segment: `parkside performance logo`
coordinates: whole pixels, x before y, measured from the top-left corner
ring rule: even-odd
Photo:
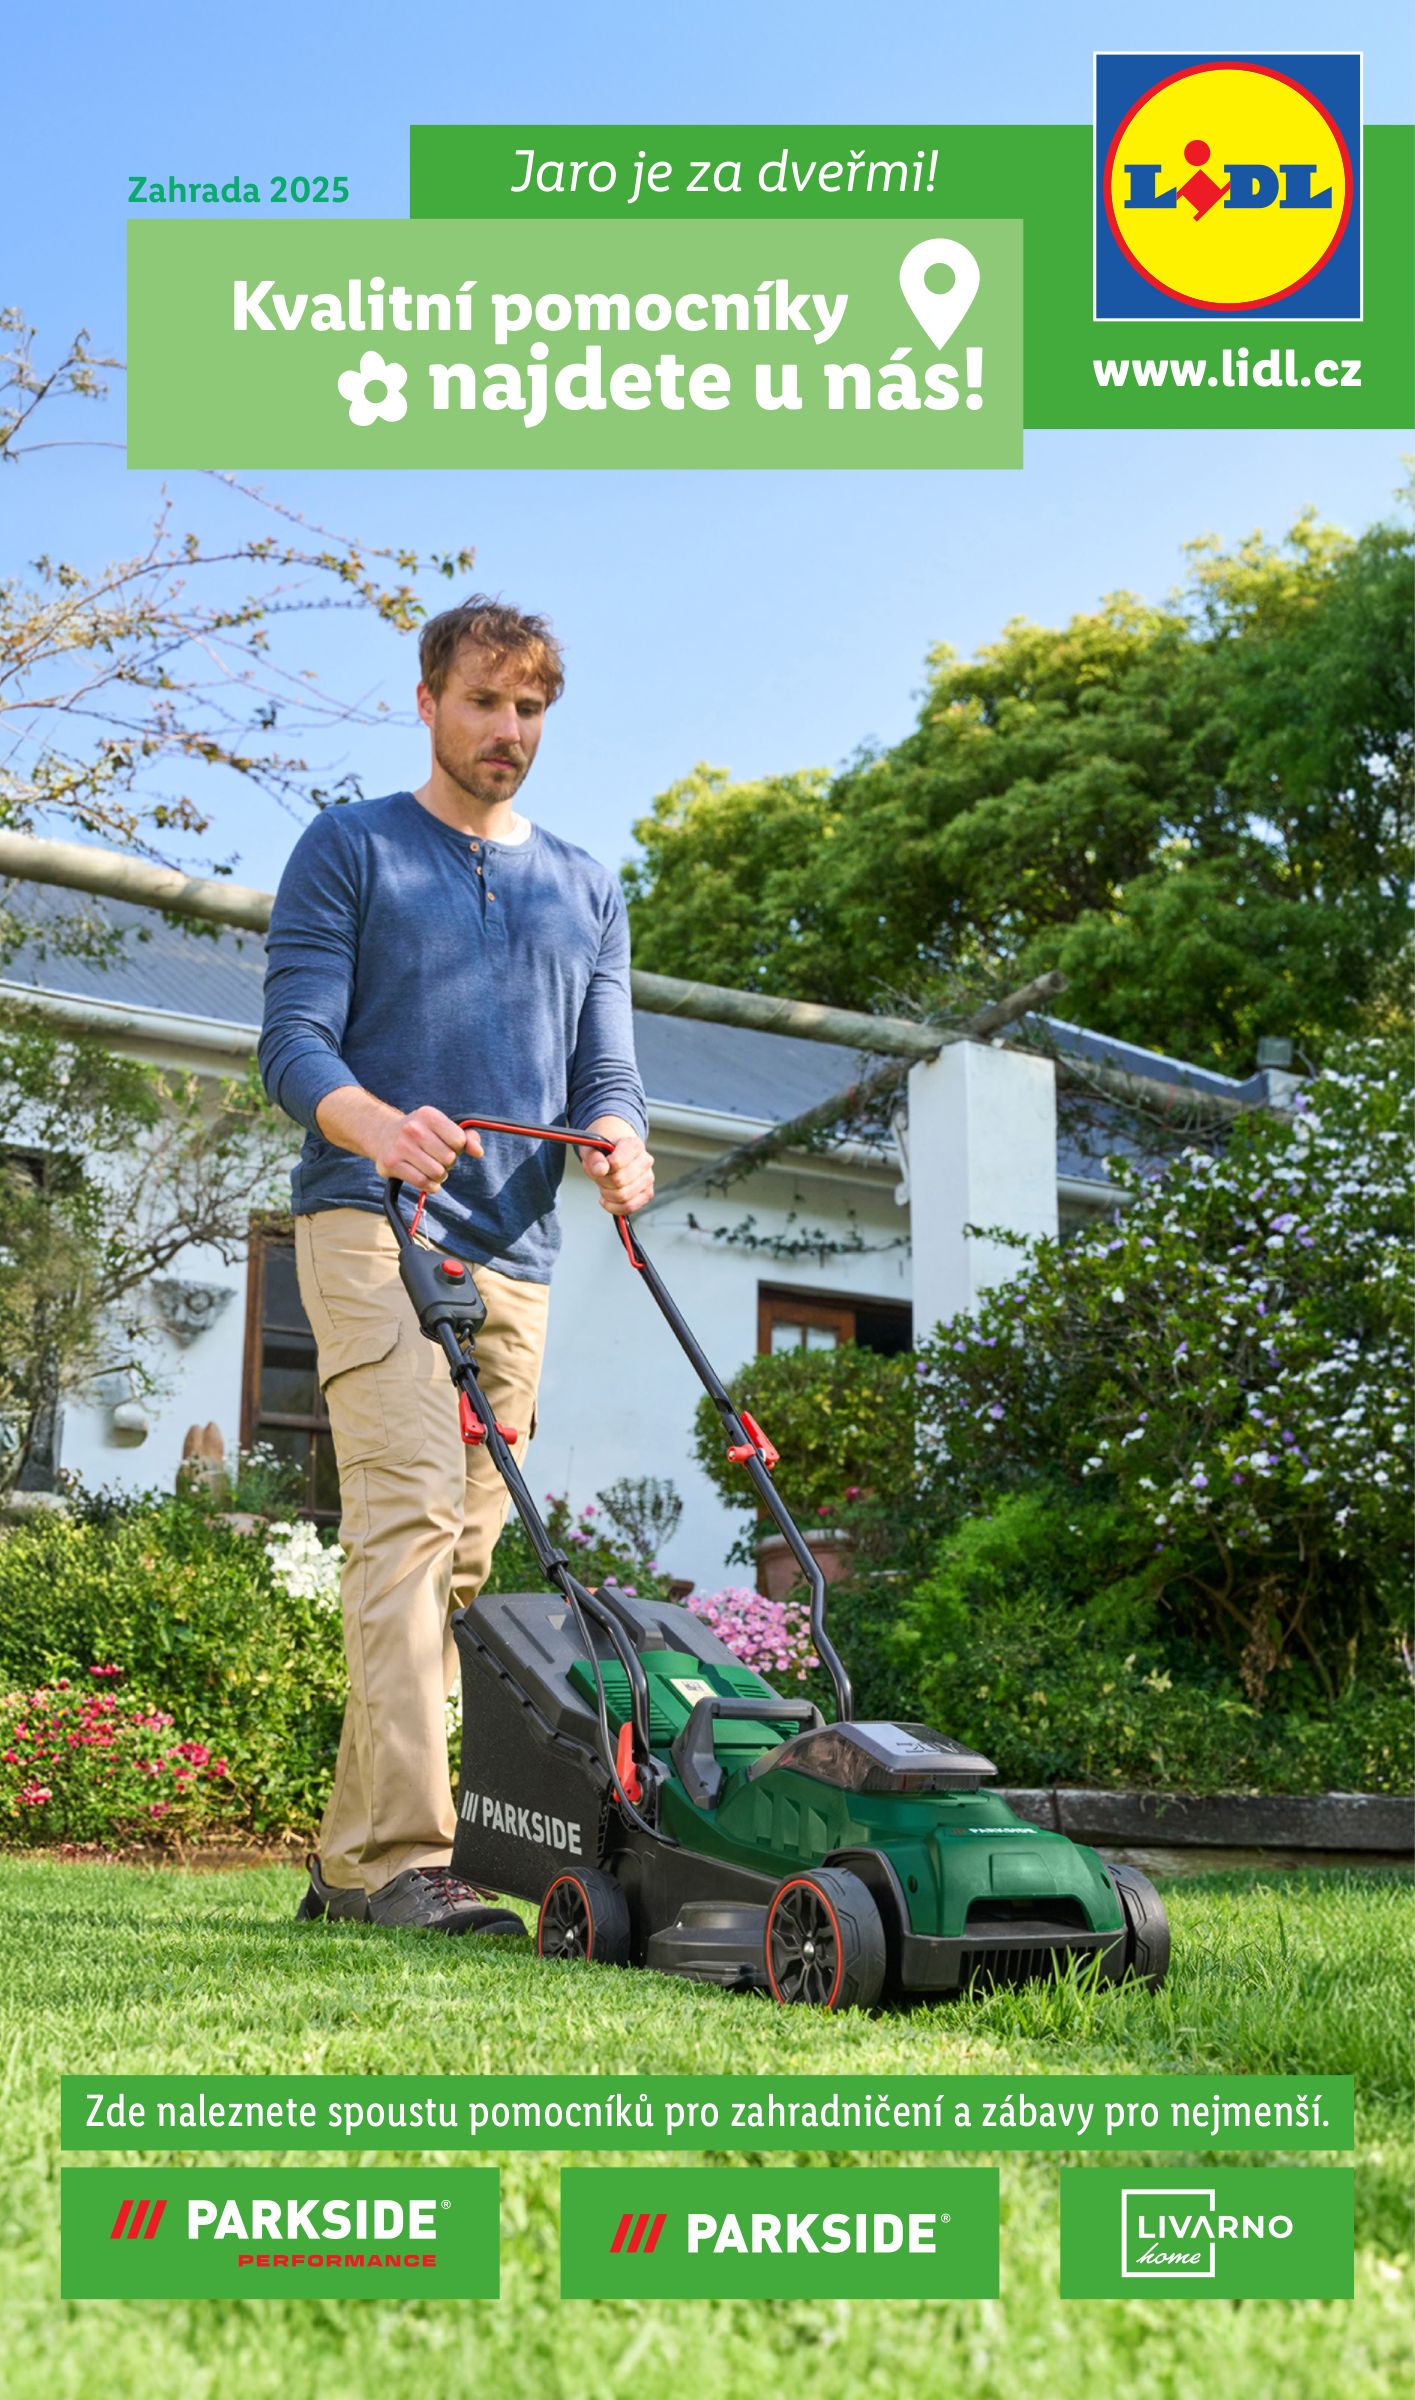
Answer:
[[[65,2168],[61,2185],[61,2286],[64,2298],[141,2298],[358,2296],[495,2298],[499,2285],[499,2178],[494,2170],[337,2170]]]
[[[1362,312],[1361,231],[1361,57],[1343,53],[1219,60],[1123,53],[1097,54],[1095,62],[1095,317],[1098,322],[1185,319],[1219,315],[1319,322],[1360,320]]]

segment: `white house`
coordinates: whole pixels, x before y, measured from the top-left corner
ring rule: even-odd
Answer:
[[[688,1172],[840,1091],[859,1075],[857,1052],[826,1043],[638,1011],[636,1032],[661,1198],[640,1222],[646,1247],[724,1376],[760,1350],[848,1340],[894,1350],[1016,1268],[1014,1251],[966,1234],[967,1225],[1052,1234],[1111,1204],[1100,1154],[1122,1146],[1114,1132],[1058,1131],[1054,1059],[1007,1043],[960,1043],[909,1072],[907,1113],[888,1140],[778,1157],[727,1189],[667,1190]],[[256,1226],[241,1267],[189,1251],[155,1301],[162,1392],[135,1405],[127,1391],[107,1390],[100,1404],[66,1404],[47,1472],[61,1463],[91,1483],[172,1484],[189,1427],[215,1420],[230,1451],[263,1439],[307,1462],[309,1504],[324,1514],[338,1506],[332,1454],[319,1403],[312,1340],[299,1306],[288,1227]],[[589,1184],[572,1163],[563,1182],[564,1247],[556,1276],[531,1488],[584,1502],[623,1473],[669,1477],[684,1499],[683,1521],[665,1563],[706,1591],[744,1575],[725,1563],[734,1524],[690,1455],[697,1385],[678,1347],[628,1265]],[[114,1051],[219,1076],[250,1055],[259,1021],[264,948],[257,934],[188,935],[148,910],[111,900],[96,904],[122,936],[121,954],[105,966],[30,949],[2,971],[0,991],[34,1000],[60,1020],[99,1030]],[[1090,1060],[1172,1089],[1252,1104],[1270,1096],[1264,1075],[1242,1084],[1047,1019],[1048,1041],[1063,1060]],[[790,1501],[789,1460],[777,1478]]]

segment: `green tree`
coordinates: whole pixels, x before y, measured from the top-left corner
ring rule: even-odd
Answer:
[[[230,1263],[244,1255],[251,1211],[272,1203],[289,1156],[289,1129],[266,1102],[253,1069],[212,1089],[194,1076],[169,1073],[60,1034],[33,1014],[8,1010],[0,1020],[0,1122],[6,1129],[0,1156],[0,1495],[24,1473],[40,1425],[66,1393],[81,1394],[104,1375],[125,1374],[135,1391],[158,1388],[152,1362],[155,1327],[142,1293],[189,1245],[206,1246]]]
[[[640,965],[865,1008],[936,984],[1016,979],[1059,965],[1070,979],[1069,1011],[1102,1030],[1179,1049],[1203,1062],[1246,1069],[1259,1033],[1286,1033],[1311,1046],[1358,1022],[1404,934],[1412,769],[1409,535],[1390,525],[1348,539],[1306,515],[1282,543],[1194,544],[1187,589],[1162,607],[1121,594],[1057,631],[1015,620],[971,661],[937,648],[917,728],[901,743],[830,778],[818,771],[743,786],[703,766],[663,796],[636,830],[641,854],[626,876]]]
[[[327,531],[226,475],[211,475],[213,531],[181,528],[168,497],[130,556],[94,566],[49,553],[0,580],[0,829],[79,835],[152,853],[156,844],[205,835],[211,820],[198,794],[202,774],[233,775],[297,810],[359,795],[357,777],[325,775],[304,749],[338,730],[381,724],[387,709],[333,692],[291,653],[291,621],[334,611],[370,612],[395,631],[411,632],[426,612],[415,585],[423,564],[412,551],[374,547]],[[52,447],[122,447],[86,439],[85,428],[121,361],[95,353],[83,332],[50,367],[36,364],[34,331],[15,308],[0,310],[0,476]],[[59,925],[43,920],[48,945],[105,952],[105,920],[79,902]],[[0,893],[0,959],[32,935],[22,892]],[[429,562],[443,578],[466,571],[474,554],[461,548]]]

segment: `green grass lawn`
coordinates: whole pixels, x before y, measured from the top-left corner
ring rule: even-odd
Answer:
[[[1164,1992],[1035,1988],[894,2015],[829,2018],[644,1974],[571,1967],[350,1925],[297,1928],[290,1919],[301,1884],[283,1868],[203,1875],[21,1860],[0,1859],[0,2038],[8,2230],[1,2385],[14,2400],[108,2393],[260,2400],[266,2395],[457,2396],[693,2400],[790,2392],[814,2400],[949,2396],[949,2400],[1229,2400],[1385,2400],[1408,2389],[1411,2126],[1408,2089],[1409,1885],[1380,1873],[1232,1874],[1169,1885],[1177,1966]],[[1138,2071],[1353,2073],[1357,2092],[1357,2296],[1353,2304],[1150,2300],[1062,2304],[1057,2294],[1057,2155],[910,2154],[1001,2166],[1003,2296],[1000,2302],[563,2304],[558,2300],[557,2155],[503,2154],[503,2283],[500,2303],[286,2302],[60,2303],[57,2295],[58,2079],[61,2071],[223,2071],[952,2072]],[[1141,2153],[1094,2163],[1171,2164]],[[301,2153],[305,2163],[337,2164],[345,2154]]]

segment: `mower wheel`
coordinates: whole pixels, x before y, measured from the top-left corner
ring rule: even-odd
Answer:
[[[772,1996],[781,2004],[815,2005],[830,2011],[874,2005],[883,1989],[887,1963],[884,1929],[877,1904],[862,1879],[844,1868],[823,1868],[791,1877],[778,1888],[768,1911],[765,1935],[765,1965]]]
[[[1147,1877],[1132,1865],[1116,1863],[1108,1869],[1119,1894],[1127,1930],[1126,1971],[1155,1990],[1164,1983],[1170,1966],[1171,1942],[1170,1927],[1160,1895]]]
[[[540,1903],[536,1941],[538,1954],[551,1959],[582,1960],[622,1967],[630,1963],[631,1925],[627,1899],[615,1879],[598,1869],[588,1867],[562,1873],[553,1880]]]

